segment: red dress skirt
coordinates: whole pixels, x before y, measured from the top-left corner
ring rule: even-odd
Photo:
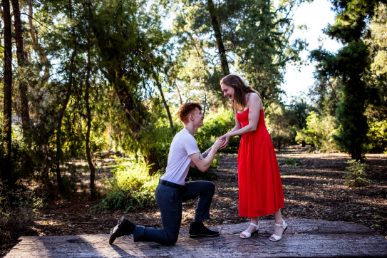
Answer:
[[[239,216],[251,218],[272,214],[284,206],[284,199],[281,179],[278,165],[272,141],[266,127],[264,119],[264,113],[261,109],[259,120],[256,131],[248,133],[242,135],[239,148],[238,159],[239,202]],[[242,127],[249,124],[247,108],[242,114],[237,113],[236,116]]]

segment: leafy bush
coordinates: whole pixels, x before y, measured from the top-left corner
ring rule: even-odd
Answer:
[[[14,228],[21,228],[28,225],[32,224],[34,220],[40,216],[39,209],[43,207],[43,199],[36,196],[32,190],[26,190],[21,189],[11,190],[7,189],[0,180],[0,225],[11,226]]]
[[[291,143],[295,136],[295,127],[290,124],[290,120],[291,114],[288,110],[287,111],[284,104],[278,103],[272,103],[266,110],[265,115],[266,113],[266,119],[265,121],[267,126],[268,132],[269,132],[274,145],[280,150],[282,146],[286,143]]]
[[[219,155],[216,155],[214,159],[212,164],[210,166],[210,169],[204,172],[201,172],[199,169],[190,167],[189,169],[188,176],[187,176],[189,180],[206,180],[210,181],[215,180],[218,178],[218,174],[213,171],[212,170],[211,168],[220,168],[219,167],[218,163],[219,159]]]
[[[286,159],[280,160],[278,161],[278,165],[286,165],[297,166],[301,165],[301,163],[300,159],[296,158],[284,158]]]
[[[366,152],[376,153],[380,153],[386,151],[387,151],[387,121],[372,121],[368,121],[369,130],[367,134],[367,142],[364,147],[365,147]]]
[[[149,166],[146,166],[145,161],[139,157],[137,162],[135,158],[129,159],[115,157],[116,161],[116,164],[112,164],[113,170],[113,179],[106,179],[109,186],[107,194],[101,201],[96,208],[99,209],[112,209],[125,208],[126,212],[131,209],[151,207],[155,206],[155,200],[154,193],[158,184],[162,173],[158,172],[152,176],[149,175]]]
[[[329,115],[325,116],[318,116],[317,112],[311,111],[309,116],[306,118],[307,127],[297,132],[296,140],[300,145],[302,141],[305,141],[306,143],[314,145],[320,149],[327,152],[332,151],[338,150],[339,148],[332,137],[333,135],[337,135],[340,129],[335,128],[334,117]]]
[[[219,111],[210,115],[205,117],[204,122],[204,126],[199,129],[195,136],[200,150],[203,152],[209,148],[221,135],[225,134],[231,130],[235,125],[235,121],[234,114],[232,110],[219,109]],[[221,150],[220,152],[231,153],[238,153],[240,137],[232,137],[227,147]]]
[[[365,170],[368,166],[367,164],[363,164],[359,161],[353,160],[349,160],[351,161],[345,162],[350,166],[346,167],[347,173],[343,176],[346,180],[347,179],[344,184],[350,187],[355,187],[367,185],[371,182],[368,179],[364,178],[366,175]]]

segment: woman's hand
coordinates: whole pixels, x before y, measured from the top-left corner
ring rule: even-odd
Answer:
[[[213,148],[217,150],[221,149],[221,147],[224,143],[222,139],[218,138],[220,139],[217,139],[213,145]]]
[[[224,142],[223,143],[220,147],[220,149],[222,149],[226,147],[229,142],[230,138],[230,135],[228,134],[226,134],[222,136],[218,139]]]

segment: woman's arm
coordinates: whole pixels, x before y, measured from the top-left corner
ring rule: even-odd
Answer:
[[[238,135],[242,135],[251,132],[255,131],[257,127],[259,119],[261,106],[261,102],[259,96],[256,94],[252,94],[250,95],[249,108],[249,115],[248,113],[249,124],[243,128],[239,127],[239,129],[230,131],[230,132],[226,134],[221,137],[222,138],[227,142],[228,142],[229,138]]]

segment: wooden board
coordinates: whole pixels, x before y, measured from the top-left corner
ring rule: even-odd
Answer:
[[[272,221],[260,221],[260,232],[247,239],[241,239],[238,234],[248,227],[248,223],[224,225],[213,227],[221,232],[221,236],[214,238],[200,238],[192,239],[188,237],[188,228],[182,228],[179,239],[175,246],[164,246],[156,243],[146,242],[133,242],[131,238],[127,236],[118,238],[111,247],[108,243],[109,234],[91,235],[55,236],[24,236],[20,238],[21,242],[16,245],[5,257],[9,258],[20,257],[55,257],[59,258],[66,257],[234,257],[238,256],[255,257],[343,257],[387,257],[387,239],[383,236],[362,225],[348,222],[299,219],[288,219],[289,228],[280,242],[272,242],[268,240],[274,226]]]

